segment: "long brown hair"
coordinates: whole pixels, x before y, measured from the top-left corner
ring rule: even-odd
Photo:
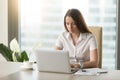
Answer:
[[[75,24],[76,24],[78,28],[81,33],[91,33],[87,27],[87,26],[83,17],[81,13],[78,9],[69,9],[65,15],[64,18],[64,25],[66,30],[68,31],[66,25],[66,18],[67,16],[72,17],[72,18],[75,22]]]

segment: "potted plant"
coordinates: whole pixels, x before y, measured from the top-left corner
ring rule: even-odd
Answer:
[[[29,61],[29,59],[28,55],[24,49],[24,51],[20,51],[20,48],[18,43],[16,39],[14,38],[10,43],[10,48],[5,45],[2,43],[0,43],[0,54],[8,61],[16,62],[20,62]]]

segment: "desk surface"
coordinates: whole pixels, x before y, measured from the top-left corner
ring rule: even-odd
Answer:
[[[120,70],[114,70],[108,71],[108,73],[97,75],[99,76],[83,76],[72,74],[68,74],[52,73],[40,72],[35,69],[33,70],[22,70],[20,69],[21,63],[16,63],[6,62],[4,63],[0,63],[0,75],[4,75],[5,76],[0,76],[0,80],[120,80],[119,73],[120,75]],[[2,64],[2,68],[1,66]]]
[[[0,62],[0,77],[2,77],[13,73],[19,71],[20,67],[22,64],[23,63],[13,62]]]

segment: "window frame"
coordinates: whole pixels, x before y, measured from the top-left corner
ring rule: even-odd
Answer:
[[[118,17],[117,22],[117,34],[116,32],[117,36],[117,38],[116,41],[117,39],[116,44],[116,54],[117,52],[116,57],[116,66],[115,66],[117,70],[120,70],[120,1],[118,0],[117,1],[117,17],[118,15],[117,19]]]
[[[19,12],[18,9],[18,0],[8,0],[8,47],[10,43],[10,41],[14,38],[16,38],[18,41],[19,43],[19,31],[20,33],[19,26],[19,20],[18,15],[19,17],[18,12]]]

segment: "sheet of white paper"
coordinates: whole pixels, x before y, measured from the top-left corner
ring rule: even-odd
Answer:
[[[91,72],[96,73],[107,73],[108,71],[104,69],[96,68],[89,68],[87,69],[83,69],[87,72]]]
[[[77,71],[75,74],[76,75],[100,75],[102,73],[107,73],[107,70],[102,69],[98,68],[87,68],[89,69],[84,69],[84,73],[82,70]]]

